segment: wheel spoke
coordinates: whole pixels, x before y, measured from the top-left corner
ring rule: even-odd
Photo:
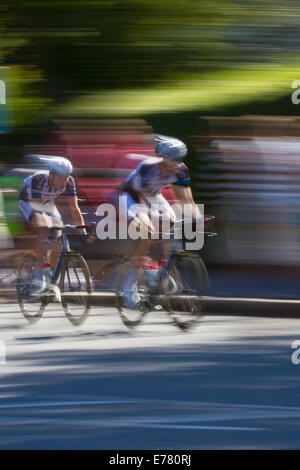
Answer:
[[[145,282],[145,277],[144,268],[135,268],[131,261],[126,261],[120,266],[119,277],[117,283],[117,306],[122,320],[125,325],[129,327],[135,327],[141,322],[144,316],[149,310],[148,289]]]
[[[17,271],[17,296],[20,309],[25,318],[32,323],[37,321],[42,315],[44,311],[47,301],[46,297],[42,296],[34,295],[32,288],[32,284],[36,263],[36,256],[32,253],[28,253],[23,256],[20,261]]]
[[[62,270],[60,284],[62,298],[62,302],[66,316],[74,325],[78,325],[82,323],[88,314],[90,306],[90,302],[91,284],[89,270],[83,258],[79,254],[73,253],[66,256]]]
[[[199,256],[185,253],[183,254],[178,254],[174,261],[173,265],[170,269],[169,274],[175,281],[178,285],[177,293],[173,290],[171,294],[165,293],[169,296],[167,301],[169,312],[177,325],[182,329],[187,329],[198,322],[204,312],[205,306],[205,302],[203,298],[208,294],[208,275],[204,264]]]

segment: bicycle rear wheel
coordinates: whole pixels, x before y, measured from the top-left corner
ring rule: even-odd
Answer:
[[[16,282],[17,298],[20,309],[24,317],[31,323],[37,322],[43,315],[45,308],[49,301],[48,295],[35,295],[32,291],[32,289],[37,261],[36,253],[28,252],[23,255],[20,260],[17,268],[16,277]]]
[[[204,297],[208,295],[209,287],[209,280],[207,270],[203,261],[198,255],[190,253],[183,252],[175,255],[174,259],[167,273],[171,280],[172,286],[172,293],[169,294],[163,284],[165,280],[162,280],[162,288],[166,293],[166,303],[167,309],[174,322],[180,329],[185,331],[197,324],[205,312],[206,304]]]
[[[81,255],[75,252],[70,252],[65,255],[62,264],[59,287],[61,292],[61,301],[66,316],[71,323],[76,326],[81,325],[88,315],[91,304],[91,300],[90,298],[92,290],[91,285],[91,279],[89,269],[87,263]]]
[[[130,260],[125,260],[120,266],[118,278],[116,282],[116,305],[119,311],[122,322],[129,328],[133,328],[140,324],[143,318],[150,309],[148,290],[146,285],[144,268],[142,267],[136,268]]]

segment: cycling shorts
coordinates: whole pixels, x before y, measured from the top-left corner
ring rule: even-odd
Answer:
[[[44,213],[53,219],[54,223],[56,221],[61,222],[62,218],[57,208],[54,204],[49,205],[49,207],[44,207],[41,205],[31,204],[30,201],[26,201],[21,199],[19,201],[18,207],[19,205],[19,210],[27,222],[31,222],[30,221],[34,213],[35,212],[40,213]]]
[[[119,200],[119,211],[126,212],[127,216],[127,221],[129,222],[134,219],[147,216],[153,216],[157,218],[164,218],[172,220],[175,220],[176,218],[175,214],[171,206],[162,194],[158,194],[152,197],[148,197],[145,200],[141,195],[139,204],[128,192],[124,192],[119,194],[122,196]]]

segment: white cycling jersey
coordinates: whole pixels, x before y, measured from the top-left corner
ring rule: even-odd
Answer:
[[[74,180],[72,176],[69,176],[66,187],[64,191],[59,191],[51,189],[48,181],[49,175],[49,171],[38,171],[24,180],[24,184],[21,190],[19,198],[19,209],[27,221],[29,221],[35,211],[38,212],[44,212],[56,219],[60,216],[54,201],[58,196],[69,196],[76,195],[76,188]]]

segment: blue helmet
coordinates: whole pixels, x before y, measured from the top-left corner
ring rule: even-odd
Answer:
[[[177,139],[176,138],[159,135],[155,135],[156,147],[156,154],[160,156],[161,155],[168,159],[176,161],[180,161],[186,156],[187,152],[187,148],[184,143]]]

